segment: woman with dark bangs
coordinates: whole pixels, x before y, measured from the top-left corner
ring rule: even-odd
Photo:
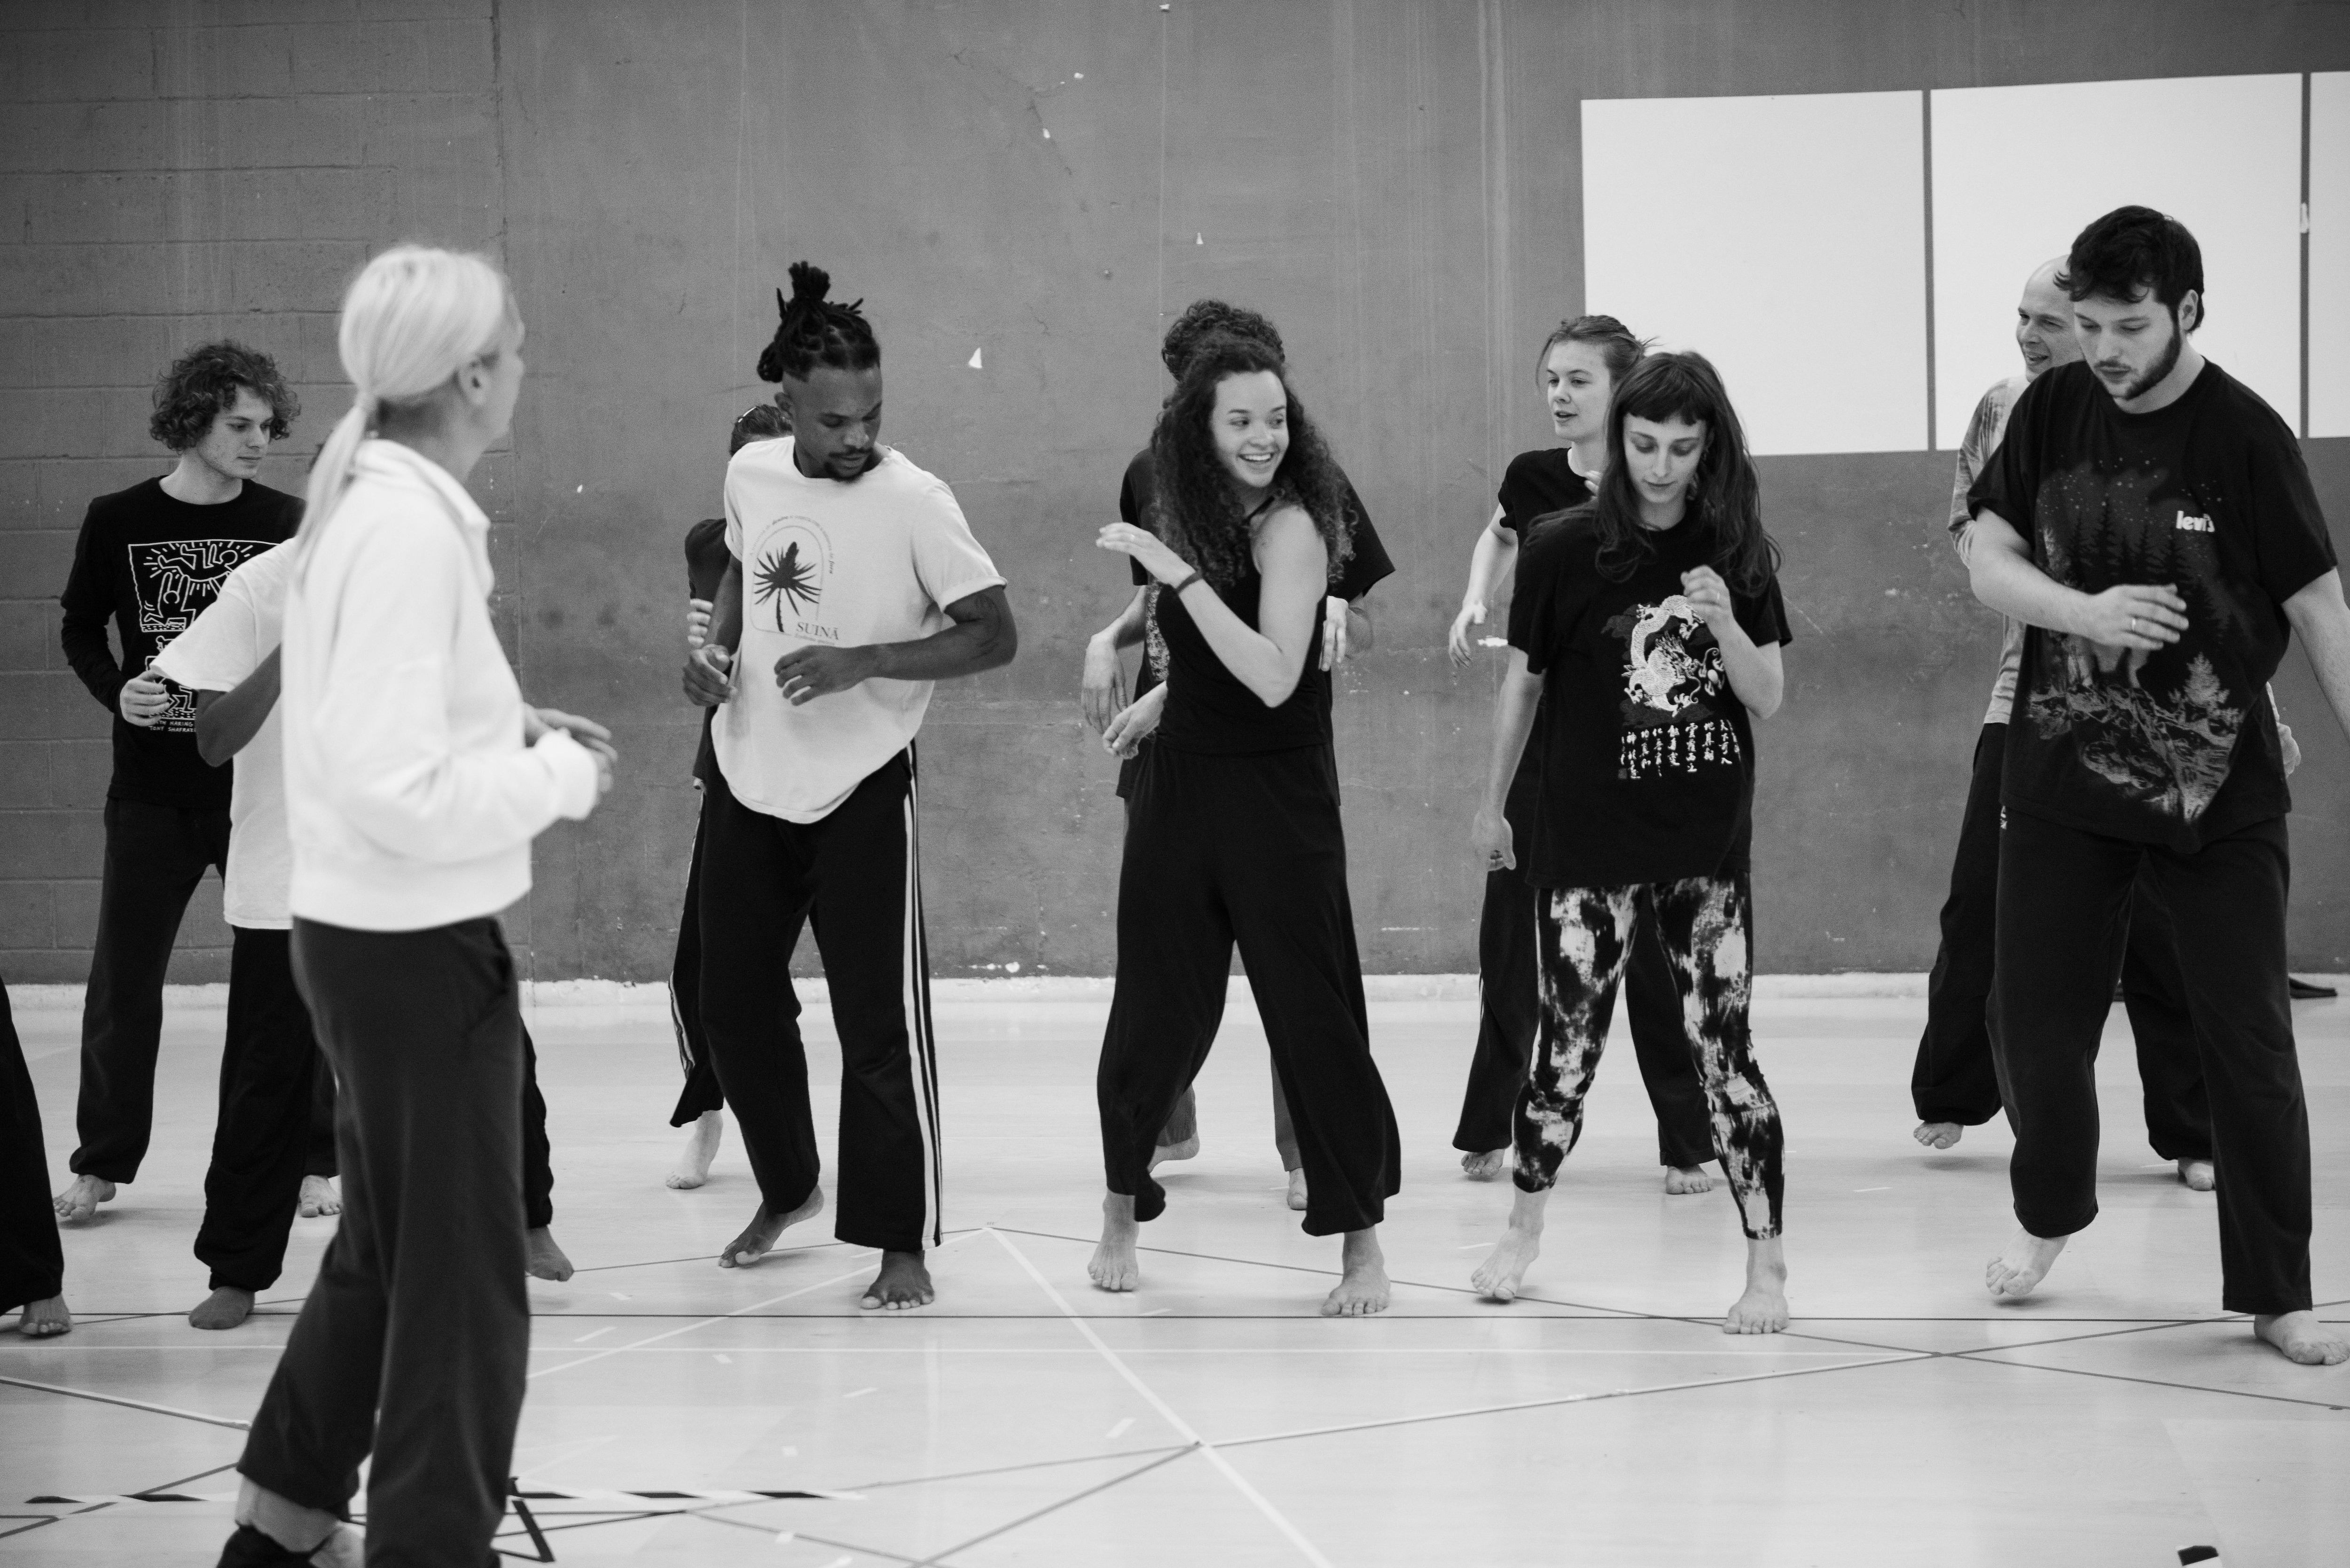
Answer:
[[[1783,1138],[1779,1114],[1752,1051],[1748,1023],[1752,924],[1749,876],[1754,748],[1752,721],[1775,712],[1784,693],[1780,646],[1789,639],[1776,576],[1778,551],[1761,524],[1758,483],[1737,418],[1711,364],[1693,352],[1648,357],[1618,385],[1609,414],[1607,466],[1594,499],[1537,531],[1521,551],[1509,627],[1510,667],[1497,701],[1493,758],[1472,841],[1486,868],[1521,865],[1504,804],[1540,701],[1547,744],[1523,869],[1537,896],[1540,1018],[1535,1058],[1513,1120],[1514,1199],[1507,1233],[1472,1278],[1487,1299],[1511,1301],[1537,1253],[1548,1193],[1575,1143],[1646,895],[1672,969],[1719,1157],[1749,1237],[1746,1290],[1725,1315],[1724,1333],[1776,1333],[1787,1324],[1781,1224]]]
[[[1382,1312],[1390,1293],[1375,1229],[1399,1182],[1397,1125],[1372,1055],[1350,905],[1325,672],[1316,659],[1327,595],[1352,547],[1343,479],[1287,386],[1283,360],[1265,345],[1232,337],[1201,348],[1160,415],[1152,443],[1159,484],[1149,530],[1119,522],[1102,529],[1098,545],[1133,558],[1163,585],[1157,613],[1169,657],[1167,704],[1132,796],[1121,871],[1117,987],[1097,1077],[1107,1186],[1103,1234],[1088,1272],[1105,1291],[1137,1289],[1139,1225],[1164,1210],[1165,1192],[1149,1173],[1158,1132],[1204,1061],[1237,942],[1294,1121],[1309,1197],[1302,1229],[1311,1235],[1344,1234],[1343,1279],[1321,1307],[1325,1316]]]

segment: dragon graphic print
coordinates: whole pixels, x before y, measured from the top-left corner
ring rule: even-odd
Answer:
[[[1712,633],[1685,596],[1672,595],[1655,604],[1638,603],[1607,620],[1605,632],[1626,648],[1617,778],[1633,781],[1671,773],[1694,774],[1715,765],[1736,767],[1742,758],[1738,735],[1719,705],[1729,683],[1721,651]]]

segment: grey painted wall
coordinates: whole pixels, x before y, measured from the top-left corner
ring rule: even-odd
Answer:
[[[1547,325],[1582,308],[1578,103],[1590,97],[1909,88],[2350,67],[2345,7],[2227,0],[1959,4],[1186,0],[608,5],[580,0],[255,0],[208,7],[118,2],[0,13],[0,971],[17,981],[78,978],[94,917],[106,718],[63,669],[53,607],[85,498],[160,470],[143,438],[144,386],[174,348],[231,328],[280,355],[310,391],[308,412],[269,482],[298,489],[302,462],[340,408],[330,319],[343,277],[370,248],[410,234],[500,249],[521,292],[532,371],[513,440],[477,476],[497,527],[501,621],[536,699],[610,720],[628,758],[624,781],[593,820],[541,840],[538,890],[511,921],[538,978],[664,972],[695,805],[685,777],[695,717],[675,701],[683,525],[714,510],[728,420],[766,392],[751,379],[785,262],[807,255],[867,302],[887,349],[889,439],[948,480],[1011,579],[1024,646],[1011,670],[941,691],[924,736],[926,883],[939,972],[1107,972],[1120,814],[1073,699],[1083,639],[1124,597],[1122,565],[1089,545],[1163,389],[1154,348],[1166,314],[1207,293],[1254,304],[1282,323],[1305,397],[1370,505],[1400,569],[1378,596],[1378,647],[1347,669],[1338,721],[1361,940],[1373,971],[1472,969],[1478,875],[1462,847],[1496,666],[1453,673],[1440,646],[1501,465],[1547,437],[1530,361]],[[1998,637],[1939,537],[1948,453],[1764,459],[1762,477],[1796,627],[1786,711],[1765,728],[1757,841],[1763,969],[1922,969]],[[2293,958],[2303,968],[2350,968],[2350,752],[2294,654],[2278,690],[2303,740]],[[1824,277],[1817,296],[1786,303],[1789,351],[1870,364],[1869,280]],[[206,893],[174,976],[224,973],[216,893]],[[2350,441],[2309,449],[2331,516],[2350,524]]]

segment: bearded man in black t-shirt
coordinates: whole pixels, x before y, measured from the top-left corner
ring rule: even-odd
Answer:
[[[2123,207],[2084,229],[2060,274],[2085,358],[2041,376],[2020,397],[2001,446],[1972,488],[1971,583],[1981,601],[2027,625],[2004,765],[1991,1027],[2017,1136],[2010,1170],[2019,1231],[1985,1273],[1993,1296],[2015,1300],[2036,1287],[2071,1236],[2095,1220],[2098,1126],[2093,1061],[2110,1002],[2116,941],[2136,881],[2168,912],[2209,1090],[2226,1310],[2252,1314],[2257,1334],[2296,1363],[2331,1366],[2350,1357],[2350,1346],[2310,1311],[2311,1168],[2306,1110],[2293,1036],[2284,961],[2289,794],[2267,683],[2297,629],[2336,716],[2350,729],[2350,620],[2329,539],[2296,440],[2268,404],[2199,353],[2189,337],[2205,315],[2200,250],[2182,224],[2144,207]]]
[[[208,765],[197,751],[193,694],[151,675],[148,667],[209,605],[237,566],[294,535],[302,500],[256,483],[260,462],[300,412],[297,398],[269,356],[225,340],[199,346],[178,358],[158,382],[149,432],[179,459],[170,473],[90,502],[63,596],[61,641],[68,661],[95,699],[115,715],[99,910],[83,1016],[75,1179],[54,1200],[61,1220],[84,1220],[135,1177],[150,1139],[163,980],[182,913],[207,866],[224,870],[230,834],[231,769]],[[106,635],[110,619],[121,649],[119,659]]]

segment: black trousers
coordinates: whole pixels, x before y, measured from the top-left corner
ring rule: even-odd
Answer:
[[[1182,753],[1161,742],[1151,745],[1132,793],[1119,883],[1118,980],[1096,1080],[1108,1191],[1135,1197],[1138,1220],[1153,1220],[1165,1209],[1165,1191],[1148,1173],[1158,1134],[1204,1061],[1220,1015],[1235,943],[1247,973],[1287,1103],[1309,1193],[1303,1230],[1319,1236],[1375,1226],[1399,1184],[1399,1135],[1371,1048],[1348,891],[1335,757],[1327,746],[1242,757]]]
[[[482,1568],[504,1508],[515,1426],[524,1397],[529,1336],[520,1171],[521,1028],[514,967],[495,919],[484,919],[410,933],[365,932],[297,920],[292,944],[296,979],[340,1084],[337,1129],[344,1188],[342,1218],[256,1415],[238,1469],[244,1476],[301,1505],[344,1512],[357,1489],[357,1466],[369,1455],[368,1556],[378,1563]]]
[[[2004,1101],[1991,1045],[1989,1017],[1998,907],[2002,770],[2007,725],[1993,723],[1981,731],[1947,897],[1940,913],[1941,940],[1929,979],[1928,1018],[1913,1067],[1912,1099],[1919,1121],[1979,1126],[1999,1113]],[[2210,1158],[2210,1105],[2178,975],[2178,961],[2168,916],[2141,886],[2132,898],[2119,976],[2125,1006],[2132,1026],[2149,1142],[2161,1158]]]
[[[210,1287],[232,1286],[260,1293],[279,1278],[309,1150],[313,1095],[319,1077],[331,1082],[331,1071],[321,1059],[309,1016],[294,981],[290,931],[235,928],[214,1137],[204,1184],[206,1210],[192,1250],[210,1271]]]
[[[709,809],[705,797],[698,819],[682,910],[681,914],[670,986],[673,1028],[685,1082],[670,1120],[674,1128],[695,1121],[706,1112],[723,1109],[725,1100],[701,1019],[702,945],[700,914],[703,846]]]
[[[1525,1085],[1540,1018],[1536,910],[1538,894],[1517,867],[1502,867],[1488,872],[1479,928],[1480,1027],[1452,1147],[1477,1154],[1512,1147],[1516,1102]],[[1707,1099],[1687,1045],[1679,992],[1658,927],[1653,898],[1644,887],[1638,890],[1639,927],[1622,983],[1637,1064],[1657,1119],[1659,1164],[1676,1168],[1698,1167],[1713,1158]],[[1520,767],[1506,803],[1506,814],[1522,856],[1531,842],[1532,815],[1539,785],[1539,760],[1530,756]]]
[[[2058,1238],[2082,1230],[2095,1219],[2099,1119],[2093,1064],[2134,885],[2142,881],[2175,930],[2178,980],[2209,1090],[2226,1311],[2271,1314],[2310,1307],[2311,1161],[2306,1110],[2293,1032],[2284,959],[2289,840],[2282,817],[2252,825],[2189,854],[2096,836],[2011,810],[2001,844],[1993,1032],[2017,1139],[2010,1172],[2017,1219],[2032,1235]]]
[[[853,1245],[915,1252],[941,1241],[941,1165],[926,946],[920,896],[916,772],[910,748],[868,776],[826,818],[798,825],[743,806],[714,769],[705,790],[701,1017],[727,1105],[733,1110],[764,1205],[776,1213],[798,1207],[815,1189],[822,1169],[789,966],[803,925],[813,924],[843,1054],[836,1236]]]
[[[181,808],[109,797],[104,811],[106,836],[99,919],[83,1016],[78,1124],[79,1145],[68,1161],[71,1171],[120,1183],[133,1182],[151,1140],[155,1066],[162,1019],[162,992],[169,958],[187,904],[207,867],[224,872],[230,829],[227,810]]]
[[[61,1294],[64,1261],[56,1214],[50,1205],[44,1137],[39,1108],[5,989],[0,984],[0,1312]]]

